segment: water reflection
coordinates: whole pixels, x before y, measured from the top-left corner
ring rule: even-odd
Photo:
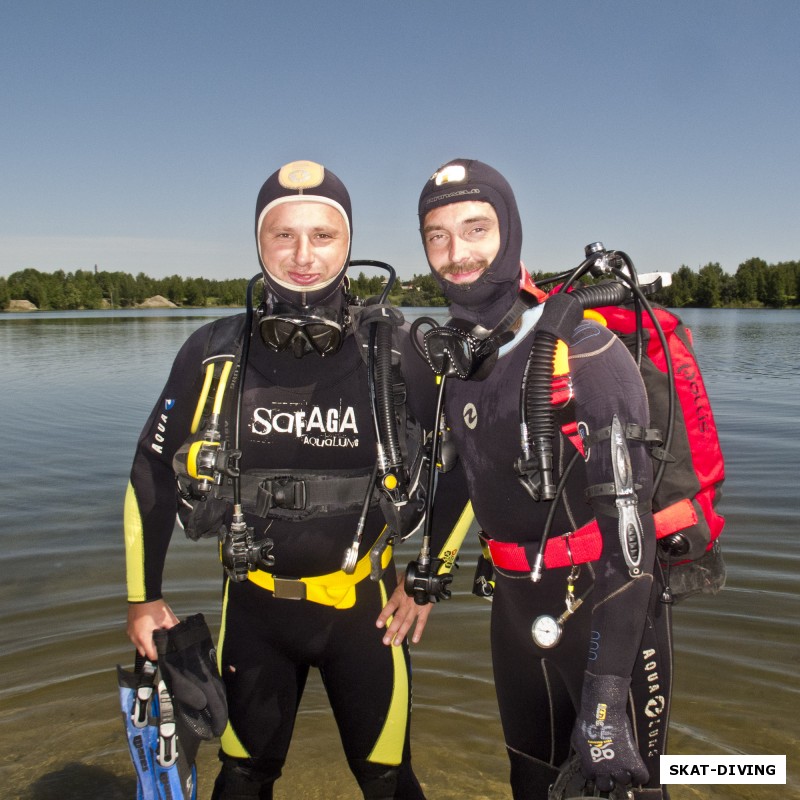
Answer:
[[[121,505],[135,439],[181,342],[209,317],[171,312],[140,314],[102,314],[0,318],[0,352],[5,368],[0,410],[6,423],[4,468],[0,473],[4,525],[0,531],[0,601],[2,697],[0,780],[5,796],[37,800],[53,798],[131,798],[133,778],[116,706],[113,666],[133,659],[124,632],[124,568],[121,538]],[[675,609],[676,685],[670,749],[685,753],[787,753],[791,772],[800,752],[792,721],[800,716],[800,600],[796,588],[800,558],[797,427],[799,312],[689,311],[681,313],[693,330],[727,459],[725,549],[729,569],[728,588],[718,598],[693,600]],[[478,549],[473,541],[465,550],[453,601],[437,606],[422,643],[415,650],[415,703],[413,734],[416,766],[433,799],[509,798],[506,761],[496,713],[488,648],[488,605],[465,592]],[[314,678],[304,702],[285,777],[275,795],[280,798],[351,798],[356,795],[320,683]],[[176,536],[165,576],[175,608],[182,615],[204,610],[213,627],[218,626],[220,582],[210,543],[194,544]],[[673,799],[774,797],[756,787],[675,787]],[[215,744],[201,749],[201,800],[207,799],[215,767]],[[781,788],[780,797],[800,797],[799,776],[790,774],[791,785]],[[411,542],[402,556],[412,557],[417,543]]]

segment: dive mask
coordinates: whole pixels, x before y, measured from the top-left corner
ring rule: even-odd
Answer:
[[[504,344],[513,339],[514,334],[507,330],[497,335],[462,319],[452,319],[444,326],[432,328],[423,335],[423,345],[426,361],[437,376],[455,376],[462,380],[466,380],[473,376],[478,378],[485,377],[493,364],[498,350]]]
[[[312,351],[323,357],[337,353],[345,337],[345,329],[340,310],[327,307],[300,307],[285,303],[276,303],[269,314],[260,319],[259,328],[262,339],[267,347],[277,352],[291,349],[295,357],[299,358]]]

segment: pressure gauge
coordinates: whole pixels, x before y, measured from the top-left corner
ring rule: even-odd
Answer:
[[[552,616],[548,615],[541,615],[534,620],[531,631],[534,642],[540,647],[545,649],[555,647],[559,642],[563,632],[563,628],[560,622]]]

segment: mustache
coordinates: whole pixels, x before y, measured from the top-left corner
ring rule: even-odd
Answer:
[[[450,262],[442,266],[438,271],[440,275],[454,275],[472,272],[478,270],[486,270],[490,263],[484,259],[480,260],[458,263]]]

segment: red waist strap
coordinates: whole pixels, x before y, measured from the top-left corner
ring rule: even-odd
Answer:
[[[546,568],[564,567],[598,560],[602,552],[602,537],[596,519],[571,532],[548,540],[545,547],[544,564]],[[538,549],[538,543],[522,544],[485,539],[494,564],[499,568],[519,572],[531,572]],[[654,519],[657,538],[661,538],[696,524],[697,520],[696,512],[690,500],[684,499],[654,514]]]

